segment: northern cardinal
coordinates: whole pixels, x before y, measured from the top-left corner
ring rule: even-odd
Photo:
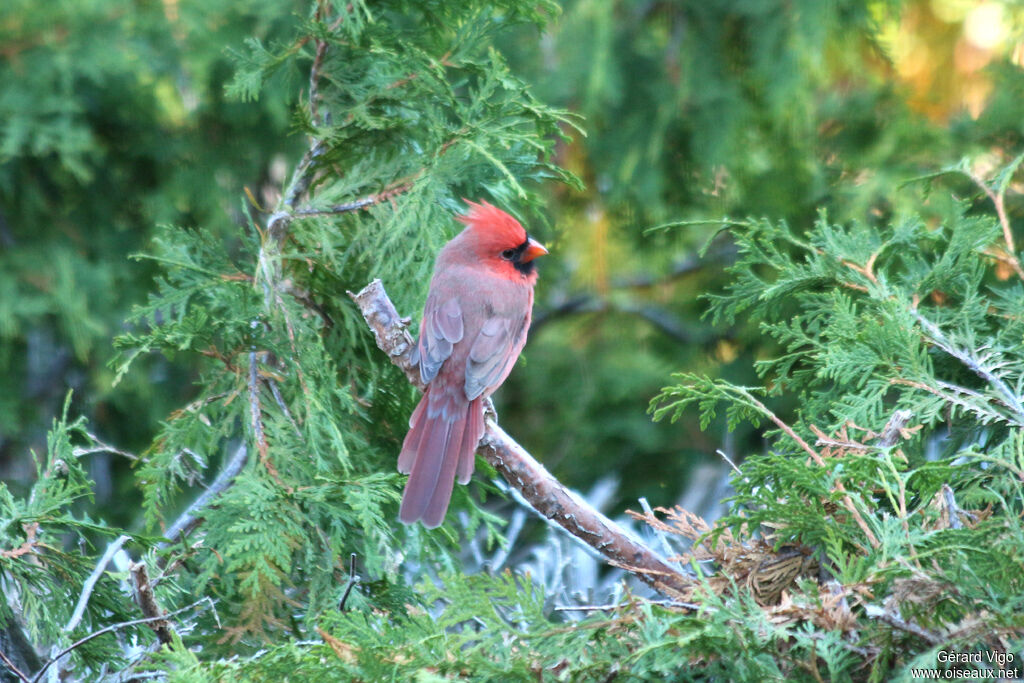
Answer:
[[[409,525],[420,519],[427,528],[436,528],[444,520],[456,477],[462,485],[471,480],[477,445],[484,432],[483,403],[507,378],[525,343],[530,323],[536,278],[534,258],[549,252],[531,237],[516,219],[487,202],[467,202],[471,210],[456,219],[467,226],[438,253],[420,328],[420,336],[412,357],[427,388],[410,418],[410,427],[398,459],[398,471],[410,474],[401,501],[400,520]]]

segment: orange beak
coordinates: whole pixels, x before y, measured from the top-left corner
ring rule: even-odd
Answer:
[[[529,238],[527,247],[521,256],[520,261],[525,263],[531,261],[539,256],[549,254],[548,250],[541,244],[532,238]]]

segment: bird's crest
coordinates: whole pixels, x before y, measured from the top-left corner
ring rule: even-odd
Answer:
[[[515,247],[527,239],[526,231],[514,217],[484,200],[479,203],[464,199],[469,208],[468,213],[456,216],[457,220],[502,244]]]

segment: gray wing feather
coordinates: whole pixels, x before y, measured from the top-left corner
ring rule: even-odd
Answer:
[[[471,347],[466,368],[465,391],[467,398],[472,400],[483,394],[485,390],[496,385],[507,373],[510,364],[515,362],[517,354],[513,353],[517,342],[512,335],[518,337],[522,332],[522,323],[516,325],[514,330],[508,319],[492,317],[485,322]]]
[[[444,361],[451,355],[453,345],[463,339],[464,331],[462,312],[457,299],[452,298],[440,306],[431,306],[429,301],[427,309],[433,312],[424,316],[418,343],[411,360],[419,363],[421,378],[424,383],[429,383],[437,374]]]

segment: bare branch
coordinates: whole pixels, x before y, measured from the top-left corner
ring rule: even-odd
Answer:
[[[656,553],[588,504],[585,500],[566,488],[489,417],[485,420],[486,430],[478,451],[543,517],[556,523],[600,553],[613,565],[625,568],[657,591],[671,598],[688,598],[695,583],[674,569]],[[423,388],[418,368],[410,362],[409,355],[413,347],[413,340],[407,331],[408,320],[400,317],[379,280],[375,280],[357,294],[349,293],[359,307],[379,346],[416,386]]]
[[[29,683],[36,683],[41,680],[43,675],[49,667],[59,661],[64,656],[87,642],[107,633],[137,625],[144,624],[164,619],[168,619],[188,611],[205,602],[212,604],[210,597],[205,597],[187,606],[163,615],[121,622],[107,626],[84,637],[60,651],[33,676]]]
[[[167,620],[163,610],[158,606],[152,584],[149,579],[145,563],[130,563],[129,569],[135,591],[135,600],[143,614],[147,617],[153,617],[159,619],[149,624],[156,634],[160,642],[165,645],[173,642],[171,626]]]
[[[762,403],[746,390],[737,390],[763,414],[799,445],[803,450],[809,454],[814,462],[822,468],[826,467],[825,461],[820,454],[816,451],[788,425],[777,416]],[[837,480],[834,486],[835,490],[843,494],[842,502],[857,524],[865,534],[873,548],[878,548],[881,544],[857,508],[842,482]]]
[[[382,201],[379,195],[372,195],[353,201],[321,208],[309,208],[296,210],[292,215],[307,217],[312,216],[331,215],[356,211],[370,207]]]
[[[357,557],[356,553],[351,553],[350,557],[349,578],[346,588],[340,600],[338,610],[344,612],[346,603],[354,587],[359,581],[359,577],[356,572],[356,563]]]
[[[423,170],[406,179],[394,182],[381,191],[353,201],[324,207],[311,206],[293,211],[292,216],[297,217],[306,217],[347,213],[365,209],[389,200],[410,190],[413,186],[415,180]]]
[[[259,397],[259,386],[261,380],[259,376],[257,354],[254,350],[249,355],[249,369],[248,388],[250,408],[250,422],[260,461],[267,471],[280,486],[291,492],[291,488],[286,485],[270,459],[269,448],[262,420],[262,409]]]
[[[71,617],[63,629],[65,633],[71,633],[80,623],[89,600],[96,584],[104,572],[107,566],[114,556],[131,537],[122,535],[109,544],[92,572],[83,585],[82,592]]]
[[[301,441],[303,438],[302,433],[297,423],[293,417],[287,405],[284,400],[277,383],[272,378],[266,378],[265,380],[269,387],[279,408],[291,424],[296,435]]]
[[[30,683],[29,677],[18,668],[7,656],[3,651],[0,651],[0,659],[20,680],[26,683]]]
[[[596,605],[564,606],[557,606],[552,609],[557,612],[578,612],[614,611],[628,607],[634,606],[635,602],[625,602],[618,604]],[[695,611],[707,608],[703,605],[691,602],[685,602],[673,600],[649,600],[642,603],[652,605],[671,608],[678,608]]]
[[[171,540],[160,543],[158,549],[165,549],[180,537],[188,534],[202,522],[201,514],[204,508],[233,483],[235,477],[241,472],[248,460],[248,447],[243,443],[238,448],[214,481],[178,518],[164,533],[164,537]],[[168,560],[161,558],[158,562],[158,567],[163,568]],[[154,580],[154,586],[159,580]]]
[[[134,461],[140,461],[139,456],[110,445],[104,442],[91,432],[86,431],[85,433],[94,444],[89,447],[75,447],[72,453],[77,457],[94,453],[101,453],[105,452],[119,455]]]
[[[311,118],[315,125],[319,125],[326,122],[320,120],[318,109],[319,97],[319,78],[320,72],[328,46],[327,40],[316,40],[316,47],[315,58],[310,70],[309,97],[309,105]],[[320,8],[317,9],[319,14]]]
[[[941,330],[937,325],[926,318],[916,309],[913,313],[924,331],[928,340],[952,357],[958,360],[973,372],[987,382],[1002,398],[1005,403],[1014,413],[1019,424],[1024,418],[1024,406],[1019,398],[1003,380],[993,373],[976,355],[973,350],[969,351],[956,347]]]
[[[946,640],[941,636],[926,629],[915,623],[903,619],[899,616],[881,607],[869,604],[865,606],[865,614],[870,618],[876,619],[885,623],[892,627],[923,639],[932,645],[938,645]]]
[[[404,372],[411,383],[422,391],[425,387],[421,379],[418,366],[411,361],[410,354],[414,346],[414,341],[407,330],[411,319],[400,317],[392,302],[387,295],[380,280],[375,279],[357,294],[348,291],[349,296],[355,301],[375,337],[378,347],[388,354],[390,361]]]
[[[1002,229],[1007,253],[1005,257],[1000,259],[1009,264],[1018,276],[1024,281],[1024,270],[1017,256],[1010,221],[1005,206],[1005,198],[1002,191],[998,192],[994,191],[982,177],[973,172],[967,174],[971,179],[986,195],[993,203]]]
[[[729,455],[727,455],[722,449],[717,449],[716,453],[722,457],[732,469],[736,474],[742,474],[741,471]]]

